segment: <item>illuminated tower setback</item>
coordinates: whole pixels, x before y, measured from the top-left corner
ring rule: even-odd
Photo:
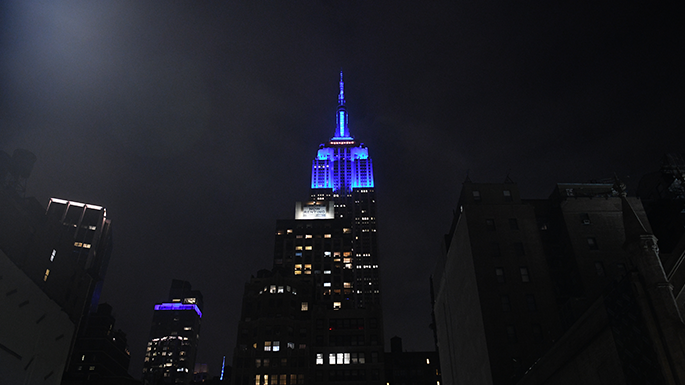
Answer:
[[[200,327],[202,315],[203,299],[202,294],[197,290],[192,290],[189,282],[174,279],[169,293],[168,302],[155,304],[152,325],[146,351],[143,373],[143,384],[147,385],[168,384],[189,384],[192,379],[200,333]]]
[[[383,334],[376,235],[374,183],[372,164],[366,147],[350,135],[341,72],[335,133],[329,142],[321,145],[313,162],[310,201],[295,203],[295,219],[277,220],[272,271],[261,271],[246,284],[233,367],[233,383],[242,385],[343,384],[383,384]]]

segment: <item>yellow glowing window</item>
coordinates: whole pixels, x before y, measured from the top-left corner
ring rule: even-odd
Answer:
[[[311,239],[313,237],[312,234],[306,234],[305,237],[307,239]]]
[[[50,273],[50,269],[46,269],[44,276],[44,281],[47,281],[48,277]]]
[[[301,246],[297,246],[296,245],[295,250],[301,250],[304,248]]]
[[[302,302],[301,305],[301,311],[308,311],[308,302]]]
[[[289,234],[290,234],[294,231],[292,229],[288,229],[285,231]]]
[[[305,246],[305,250],[312,250],[312,246]]]
[[[330,234],[324,234],[324,238],[330,238],[333,236]]]

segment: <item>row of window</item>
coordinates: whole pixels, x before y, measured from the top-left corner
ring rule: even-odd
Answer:
[[[338,353],[328,353],[328,365],[340,365],[361,364],[366,364],[365,355],[363,352],[355,352],[353,353],[342,352]],[[316,365],[324,365],[324,353],[316,353]]]
[[[305,384],[304,375],[302,374],[270,374],[256,374],[254,385],[288,385]]]

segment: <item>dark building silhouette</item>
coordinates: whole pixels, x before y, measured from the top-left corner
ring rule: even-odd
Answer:
[[[295,220],[281,220],[277,222],[273,267],[271,272],[261,272],[246,285],[237,346],[234,354],[233,379],[234,384],[307,384],[352,383],[383,384],[383,341],[379,265],[377,247],[375,195],[372,163],[367,148],[350,135],[341,74],[335,133],[329,142],[320,146],[312,165],[311,201],[296,203]]]
[[[199,340],[203,303],[203,298],[200,291],[192,289],[189,282],[173,279],[167,302],[156,304],[148,343],[146,350],[143,372],[143,383],[152,385],[161,384],[189,384],[193,379],[197,349]]]
[[[0,245],[3,277],[1,285],[6,295],[2,297],[3,315],[0,341],[2,345],[0,363],[6,380],[15,383],[32,383],[40,378],[41,383],[59,383],[76,337],[83,332],[83,324],[89,313],[95,310],[111,251],[111,239],[110,220],[106,218],[106,210],[100,206],[52,198],[46,211],[34,198],[24,198],[26,180],[29,176],[35,157],[26,150],[17,150],[12,157],[0,151]]]
[[[123,331],[114,328],[115,319],[112,313],[112,307],[108,304],[104,303],[99,305],[96,312],[89,314],[85,322],[82,335],[77,337],[71,356],[70,367],[66,370],[61,385],[96,384],[129,384],[140,383],[128,375],[130,359],[126,335]]]
[[[441,383],[440,369],[438,355],[437,351],[429,352],[405,352],[402,348],[402,341],[400,337],[394,336],[391,340],[391,351],[385,354],[385,382],[392,385],[436,385]]]
[[[435,321],[444,383],[516,384],[621,383],[680,383],[668,380],[680,377],[682,321],[669,277],[679,275],[673,270],[664,270],[659,257],[647,243],[656,242],[639,200],[625,197],[624,188],[620,183],[558,184],[548,200],[521,200],[516,185],[509,180],[503,184],[476,184],[467,179],[463,186],[459,208],[433,278]],[[656,292],[645,297],[651,289]]]

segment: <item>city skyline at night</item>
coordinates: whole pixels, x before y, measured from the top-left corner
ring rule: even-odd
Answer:
[[[382,236],[375,246],[383,264],[377,275],[383,303],[384,342],[394,335],[402,337],[404,350],[427,351],[433,347],[429,282],[467,174],[474,183],[516,181],[523,197],[547,198],[559,182],[605,182],[618,175],[633,196],[641,176],[659,169],[664,153],[683,153],[683,103],[680,40],[682,24],[669,4],[554,3],[537,1],[524,5],[512,3],[409,2],[260,4],[216,3],[75,2],[61,3],[10,0],[0,6],[3,29],[0,34],[0,150],[10,154],[16,149],[27,149],[38,157],[24,190],[45,209],[52,196],[102,206],[114,223],[112,252],[99,301],[111,304],[117,327],[126,332],[131,354],[130,373],[137,379],[142,371],[153,305],[166,297],[170,279],[188,280],[204,292],[201,340],[196,362],[207,363],[210,374],[219,375],[223,355],[230,364],[236,340],[245,281],[274,261],[274,219],[293,218],[294,200],[311,201],[312,187],[330,189],[328,175],[312,186],[312,166],[331,157],[317,153],[336,137],[362,160],[367,150],[376,203],[375,227]],[[343,128],[340,132],[340,68],[345,69]]]

